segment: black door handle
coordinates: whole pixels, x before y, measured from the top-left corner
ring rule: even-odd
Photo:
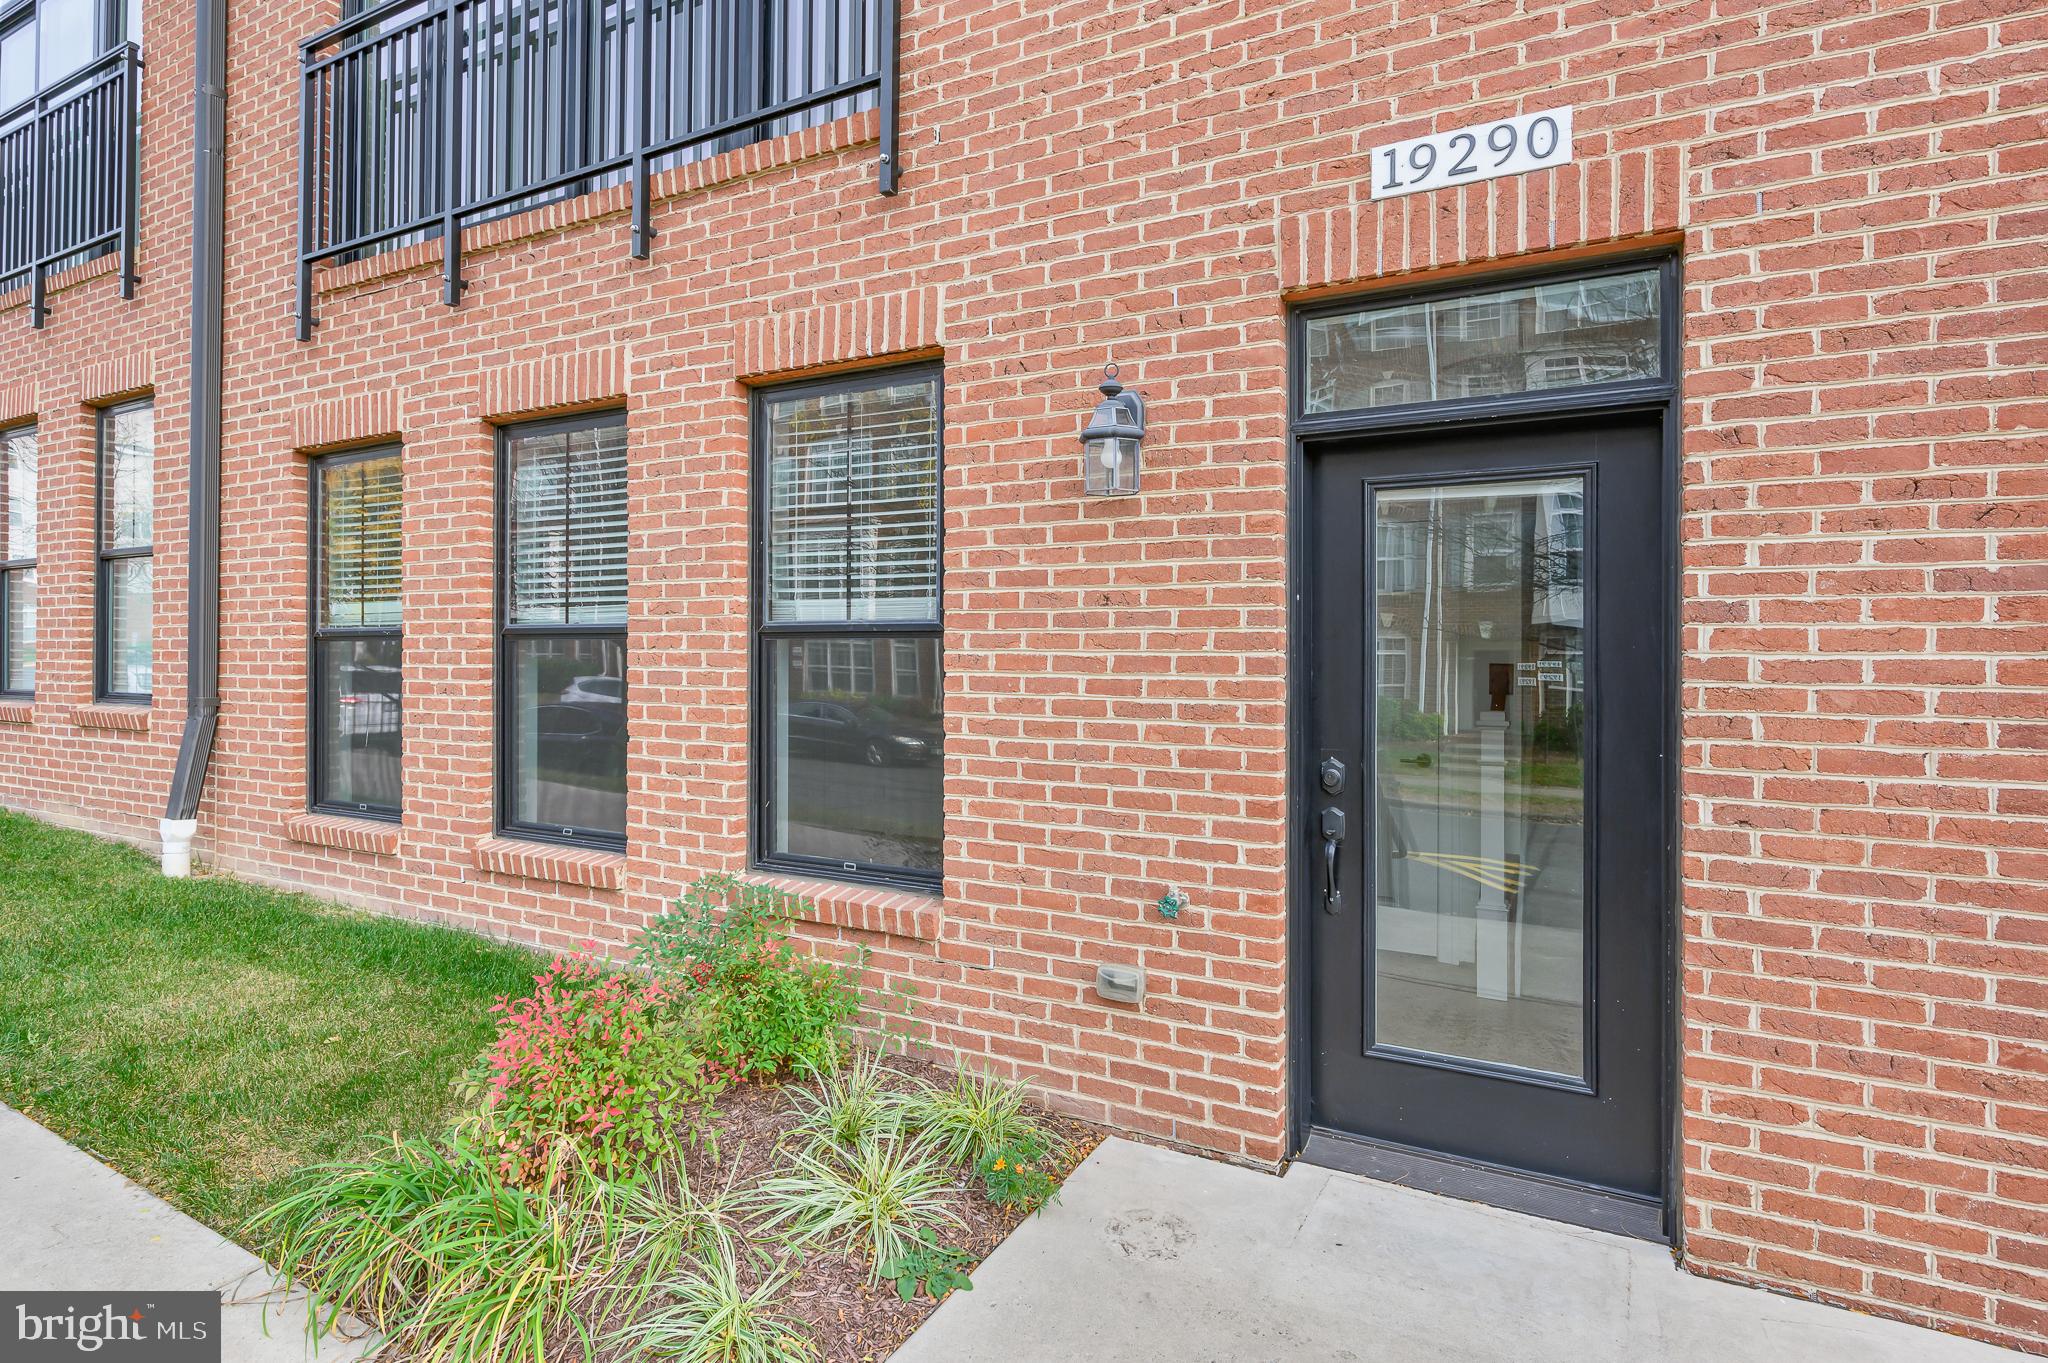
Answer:
[[[1345,835],[1345,818],[1342,809],[1326,808],[1321,813],[1321,831],[1323,839],[1324,876],[1323,881],[1323,907],[1326,913],[1336,914],[1341,908],[1341,890],[1339,884],[1339,847]]]

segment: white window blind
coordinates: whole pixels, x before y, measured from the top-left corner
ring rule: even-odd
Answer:
[[[339,463],[326,471],[323,498],[322,553],[324,624],[343,627],[389,627],[401,622],[402,551],[401,528],[401,478],[399,457],[394,454]]]
[[[939,431],[935,382],[923,379],[877,388],[794,397],[770,405],[768,451],[769,537],[767,618],[772,622],[936,622],[939,614]]]
[[[512,437],[508,536],[510,567],[509,622],[515,624],[624,624],[627,599],[627,461],[624,423],[612,422],[599,426]]]

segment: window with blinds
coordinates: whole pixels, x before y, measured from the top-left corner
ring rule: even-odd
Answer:
[[[756,451],[761,543],[757,655],[760,704],[757,782],[762,817],[755,826],[756,858],[761,864],[854,880],[933,887],[942,876],[943,808],[940,534],[941,427],[939,373],[928,367],[806,385],[762,395],[756,429],[763,446]]]
[[[919,379],[859,390],[814,393],[771,403],[768,418],[768,619],[773,622],[936,622],[939,611],[939,437],[935,379]]]
[[[98,605],[96,631],[96,692],[98,699],[128,702],[148,701],[153,678],[153,589],[154,431],[152,403],[145,400],[102,410],[98,424]]]
[[[0,434],[0,507],[4,507],[4,519],[0,519],[0,694],[27,695],[35,690],[36,604],[37,430],[28,425]]]
[[[627,472],[624,422],[615,418],[600,425],[516,435],[509,444],[508,556],[509,560],[508,621],[517,624],[623,624],[627,598]]]
[[[314,809],[368,817],[397,818],[401,807],[402,720],[402,485],[400,452],[392,448],[332,455],[315,461],[312,474],[315,595],[310,663],[312,719],[310,802]]]
[[[322,619],[327,626],[393,627],[400,623],[401,577],[400,462],[394,453],[337,462],[323,468],[320,563]]]
[[[499,828],[517,835],[564,842],[624,846],[627,814],[627,730],[628,472],[625,422],[618,413],[508,428],[501,436],[503,507],[501,569],[504,606],[499,648]]]

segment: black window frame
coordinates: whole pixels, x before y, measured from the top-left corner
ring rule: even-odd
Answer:
[[[9,666],[11,647],[12,596],[17,578],[23,574],[35,574],[37,567],[37,554],[0,558],[0,698],[20,700],[34,698],[34,685],[16,687]],[[37,496],[30,506],[39,550],[41,526],[40,509],[41,453],[39,425],[35,420],[29,420],[0,427],[0,462],[4,462],[6,443],[24,434],[36,442]],[[0,521],[4,521],[8,491],[0,487]],[[8,541],[4,547],[11,556],[14,546]]]
[[[626,443],[628,486],[628,613],[630,609],[631,430],[627,410],[615,407],[565,416],[502,424],[495,430],[494,675],[494,831],[512,839],[623,853],[628,843],[627,834],[524,822],[513,817],[514,796],[512,651],[515,640],[538,638],[589,638],[617,640],[625,666],[630,666],[629,621],[603,625],[555,624],[521,625],[511,623],[511,442],[518,437],[618,424]],[[630,724],[628,720],[625,768],[628,826],[632,807]],[[631,687],[626,688],[630,716]]]
[[[771,760],[774,643],[782,640],[931,638],[937,642],[935,688],[940,700],[940,724],[944,725],[945,386],[943,361],[923,360],[754,388],[749,433],[750,496],[754,506],[750,554],[750,715],[751,777],[749,862],[752,869],[832,882],[939,893],[944,882],[944,760],[941,756],[940,865],[931,871],[769,851],[776,799]],[[934,539],[939,577],[936,614],[930,622],[880,621],[822,623],[805,621],[770,622],[767,607],[770,537],[768,414],[773,403],[819,393],[864,391],[921,379],[932,382],[937,473],[934,503]]]
[[[382,444],[327,453],[308,460],[309,493],[308,580],[307,808],[311,812],[392,823],[403,821],[403,588],[401,584],[401,620],[392,626],[334,626],[326,618],[322,571],[327,529],[325,476],[331,469],[379,458],[399,458],[401,486],[403,482],[403,452],[400,443]],[[401,660],[400,683],[401,710],[400,747],[401,777],[399,803],[391,807],[363,802],[322,801],[324,766],[321,643],[338,639],[389,639],[399,644]],[[401,493],[400,541],[403,545],[404,512]]]
[[[110,587],[112,564],[140,558],[154,558],[157,483],[154,399],[153,395],[113,403],[96,411],[94,524],[95,572],[94,653],[94,698],[97,703],[149,705],[154,692],[121,692],[111,689],[111,636]],[[122,413],[146,407],[152,411],[150,499],[151,503],[151,539],[149,545],[109,548],[107,543],[111,437],[114,422]],[[154,641],[156,633],[155,583],[152,563],[151,641],[152,645],[152,688],[154,679]]]

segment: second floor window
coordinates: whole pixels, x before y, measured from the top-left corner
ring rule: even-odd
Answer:
[[[0,694],[23,696],[34,691],[36,650],[36,586],[37,444],[35,427],[27,425],[0,434]]]
[[[623,847],[626,832],[627,450],[624,417],[612,414],[509,428],[501,434],[501,634],[499,646],[499,825],[506,832],[561,841]]]
[[[312,663],[311,779],[313,808],[360,815],[396,817],[400,810],[402,737],[401,632],[402,540],[400,455],[394,449],[325,457],[313,465],[315,591]]]
[[[152,582],[154,483],[153,406],[146,399],[101,411],[98,424],[98,530],[97,693],[102,700],[148,701],[152,683]]]
[[[0,116],[8,116],[41,91],[49,90],[90,63],[94,58],[122,42],[139,41],[141,0],[22,0],[18,3],[0,4]]]
[[[927,368],[779,390],[762,398],[757,451],[764,522],[757,655],[760,748],[756,782],[763,817],[756,837],[761,863],[847,878],[935,885],[942,868],[942,707],[939,531],[941,451],[939,373]]]
[[[44,284],[50,274],[114,251],[120,252],[125,291],[132,289],[136,270],[137,120],[135,116],[139,59],[128,49],[141,30],[139,0],[0,0],[0,292],[30,286],[30,322],[41,327],[47,310]]]

